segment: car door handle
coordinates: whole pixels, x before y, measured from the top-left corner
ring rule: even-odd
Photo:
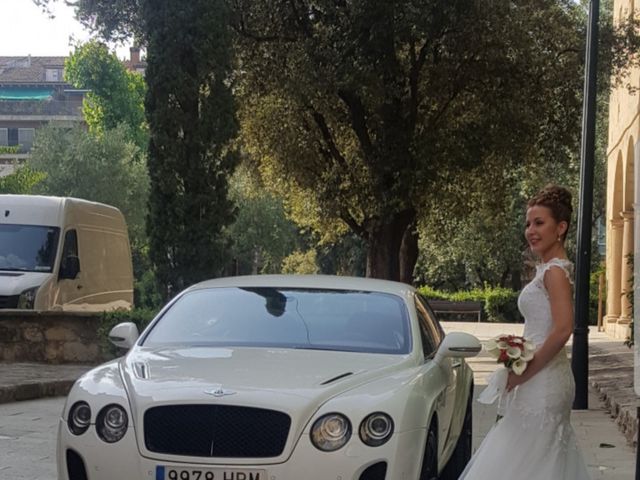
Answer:
[[[455,361],[451,363],[452,368],[458,368],[462,365],[462,361],[458,360],[459,361]]]

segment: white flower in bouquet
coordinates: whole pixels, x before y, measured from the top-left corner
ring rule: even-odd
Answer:
[[[520,375],[526,370],[528,363],[534,358],[535,350],[535,345],[531,342],[520,336],[502,334],[485,342],[484,345],[485,349],[490,356],[496,359],[497,363],[502,363],[506,368],[514,372],[515,374]]]
[[[527,367],[527,361],[526,361],[522,358],[518,358],[518,359],[514,361],[511,365],[511,370],[517,375],[522,375],[526,369]]]
[[[507,348],[507,356],[512,359],[519,359],[522,355],[522,351],[520,348],[512,346]]]

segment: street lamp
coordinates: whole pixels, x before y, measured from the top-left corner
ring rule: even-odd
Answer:
[[[599,11],[599,0],[590,0],[586,48],[586,56],[582,128],[580,186],[577,237],[575,315],[572,354],[572,368],[575,380],[576,390],[573,409],[588,409],[588,331],[589,309],[589,278],[590,274],[593,190],[595,142],[597,62]]]

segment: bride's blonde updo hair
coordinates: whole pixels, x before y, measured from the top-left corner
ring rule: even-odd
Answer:
[[[528,208],[535,206],[543,206],[549,208],[554,219],[558,222],[566,221],[567,225],[567,229],[562,236],[562,240],[565,240],[569,229],[572,212],[572,196],[569,190],[561,186],[550,184],[545,187],[537,193],[534,197],[530,199],[527,205]]]

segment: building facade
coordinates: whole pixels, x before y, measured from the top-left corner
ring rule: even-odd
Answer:
[[[16,165],[26,160],[33,145],[37,130],[47,124],[54,123],[60,126],[71,126],[83,121],[82,112],[83,90],[79,90],[64,82],[64,65],[65,57],[26,57],[0,57],[0,175],[6,175],[12,172]]]
[[[633,315],[633,297],[634,258],[640,258],[640,232],[635,231],[640,224],[637,174],[640,170],[638,163],[640,128],[640,95],[629,91],[627,84],[636,88],[640,87],[640,70],[634,69],[619,87],[615,88],[610,94],[608,144],[607,152],[606,261],[607,307],[604,322],[605,331],[616,338],[626,338],[630,332],[630,326]],[[614,0],[614,24],[634,13],[634,0]],[[634,278],[639,278],[637,268]]]

